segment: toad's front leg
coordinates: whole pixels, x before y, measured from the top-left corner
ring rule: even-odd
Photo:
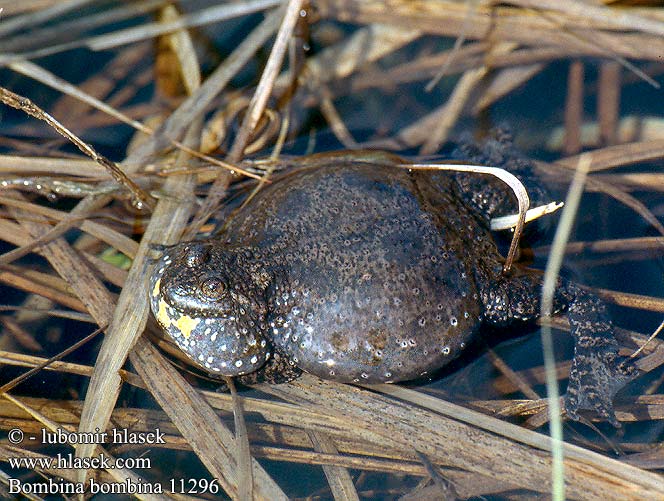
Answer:
[[[594,410],[604,419],[619,427],[613,408],[613,398],[618,391],[640,373],[631,359],[618,355],[618,344],[614,336],[613,326],[607,314],[605,305],[595,296],[570,282],[559,278],[554,303],[556,311],[566,310],[575,344],[574,356],[564,401],[567,414],[573,420],[579,420],[578,410]],[[507,326],[516,320],[533,321],[540,317],[542,276],[535,272],[510,277],[500,277],[480,293],[484,307],[484,320],[497,326]]]

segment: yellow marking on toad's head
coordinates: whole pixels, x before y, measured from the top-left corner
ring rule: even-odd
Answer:
[[[159,294],[161,279],[160,277],[155,283],[154,287],[152,291],[152,296],[156,298]]]
[[[168,306],[164,299],[160,299],[158,312],[156,316],[157,321],[165,328],[169,327],[171,323],[171,319],[169,315],[167,310]]]
[[[191,333],[196,327],[200,323],[201,319],[199,318],[193,318],[188,315],[181,315],[179,319],[172,324],[178,329],[179,329],[185,338],[186,339],[190,338]]]

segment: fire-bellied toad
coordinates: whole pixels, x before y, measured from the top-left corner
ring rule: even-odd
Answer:
[[[489,218],[510,200],[511,193],[502,183],[489,181],[486,176],[409,170],[395,166],[385,155],[373,163],[365,157],[353,159],[347,155],[331,155],[303,162],[316,165],[293,170],[259,192],[218,235],[206,240],[186,242],[165,249],[151,277],[150,296],[152,309],[159,324],[192,360],[212,374],[243,377],[247,381],[290,379],[302,370],[333,381],[373,383],[411,380],[438,369],[458,355],[483,323],[504,326],[517,321],[534,321],[540,313],[541,273],[516,266],[508,276],[502,273],[503,261],[488,227]],[[612,402],[614,394],[638,372],[628,360],[619,356],[611,325],[601,301],[573,284],[560,279],[555,298],[556,309],[566,310],[576,345],[565,403],[568,415],[576,419],[578,409],[593,409],[615,423]]]

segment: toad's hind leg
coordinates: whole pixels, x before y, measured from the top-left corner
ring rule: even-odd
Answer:
[[[567,284],[567,291],[572,297],[568,310],[568,317],[575,344],[574,356],[570,372],[568,388],[565,397],[565,407],[570,418],[578,420],[578,410],[587,409],[596,410],[600,416],[608,420],[615,426],[619,425],[614,413],[612,401],[616,393],[631,380],[638,376],[639,372],[632,359],[618,355],[618,344],[613,334],[613,327],[606,312],[606,306],[595,296],[572,284]]]
[[[570,282],[559,278],[554,301],[555,311],[566,310],[575,344],[574,353],[567,391],[564,397],[565,408],[569,417],[574,420],[579,420],[578,410],[594,410],[602,417],[618,427],[612,403],[614,395],[639,373],[631,358],[618,355],[618,344],[614,336],[613,326],[607,314],[605,305],[595,296]],[[509,278],[500,278],[480,294],[485,308],[484,318],[488,323],[499,326],[506,326],[515,320],[532,321],[540,317],[541,299],[541,276],[534,272]]]
[[[492,166],[504,169],[515,175],[524,184],[530,197],[531,207],[545,204],[551,201],[551,196],[534,168],[533,162],[518,152],[513,145],[511,136],[507,132],[500,129],[492,130],[492,136],[480,144],[470,140],[462,140],[452,153],[452,157],[456,160],[479,165]],[[518,207],[513,192],[501,181],[494,177],[463,173],[457,173],[455,177],[461,197],[478,213],[483,215],[487,221],[496,216],[503,216],[518,212]],[[533,225],[528,225],[529,232],[533,232]]]

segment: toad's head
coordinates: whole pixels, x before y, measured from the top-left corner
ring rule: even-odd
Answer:
[[[218,240],[187,242],[164,248],[162,256],[158,260],[150,278],[150,302],[153,313],[160,326],[195,363],[211,373],[223,376],[235,376],[250,373],[260,368],[270,356],[270,345],[264,335],[266,310],[265,291],[269,283],[269,276],[262,272],[259,261],[251,250],[245,247],[225,247]]]

